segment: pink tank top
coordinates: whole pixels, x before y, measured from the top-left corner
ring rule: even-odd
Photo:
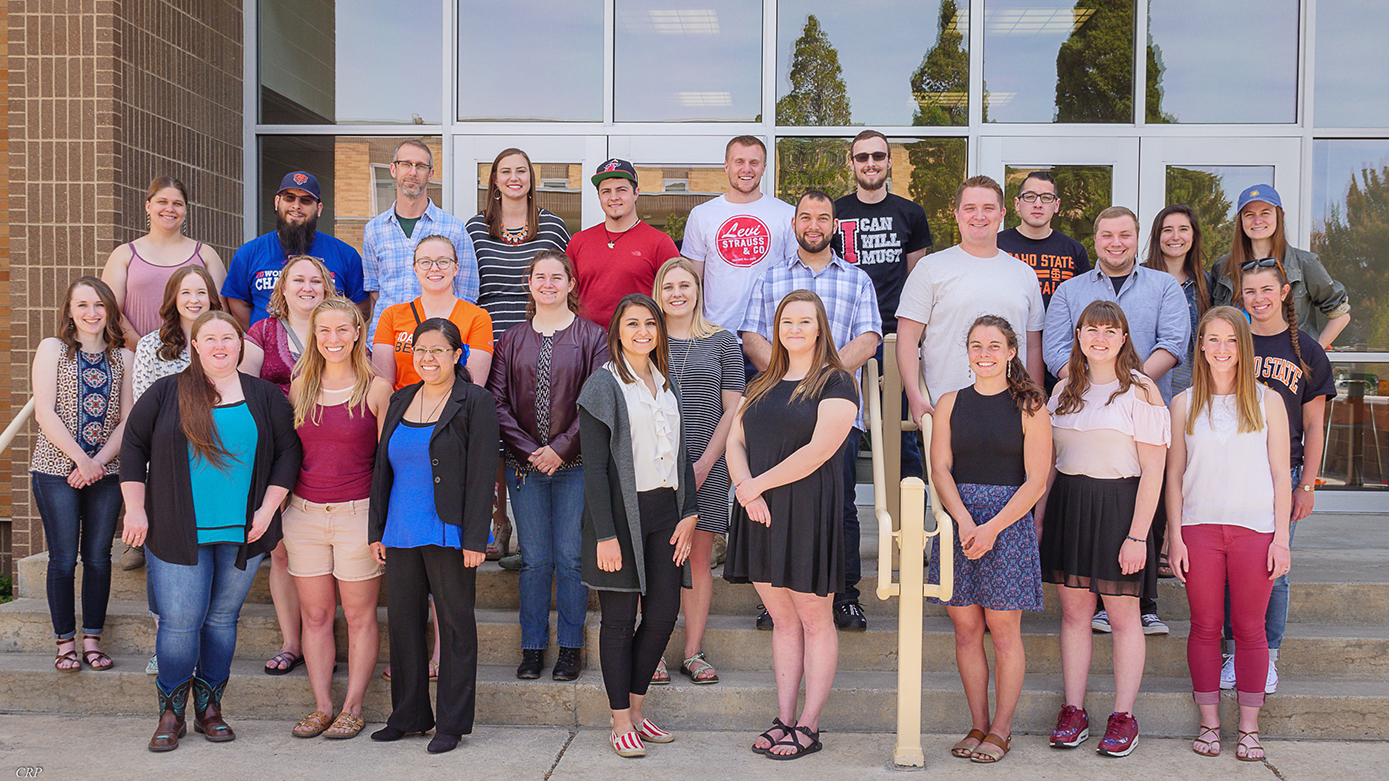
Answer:
[[[123,312],[140,337],[159,329],[161,322],[159,311],[163,302],[164,291],[169,279],[177,269],[190,265],[207,266],[200,256],[202,243],[197,244],[193,253],[186,261],[173,266],[163,266],[155,265],[140,257],[133,242],[128,245],[132,256],[128,265],[124,308]],[[218,291],[209,291],[214,294]]]
[[[302,465],[294,494],[304,500],[316,503],[345,502],[368,498],[370,494],[377,441],[376,419],[369,408],[354,409],[349,416],[346,402],[332,406],[319,406],[320,419],[316,425],[310,416],[298,430],[303,447]]]

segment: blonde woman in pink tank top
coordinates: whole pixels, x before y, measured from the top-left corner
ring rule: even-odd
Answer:
[[[113,290],[122,315],[122,324],[128,336],[128,347],[133,350],[140,337],[158,329],[161,323],[159,312],[167,282],[176,269],[189,265],[199,265],[207,268],[219,287],[227,275],[224,263],[212,248],[185,236],[188,211],[187,189],[181,181],[171,176],[159,176],[150,183],[145,204],[150,232],[132,242],[118,246],[110,255],[100,277]]]

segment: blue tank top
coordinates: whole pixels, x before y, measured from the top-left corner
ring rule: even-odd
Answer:
[[[213,408],[213,416],[218,435],[224,448],[231,454],[224,468],[219,468],[195,453],[189,444],[190,476],[198,541],[199,545],[223,543],[243,544],[246,540],[247,508],[248,499],[237,501],[242,497],[250,497],[253,467],[258,435],[257,425],[244,400],[237,403]]]
[[[433,545],[461,550],[461,526],[444,523],[438,516],[435,505],[429,443],[435,423],[421,424],[402,421],[392,433],[388,447],[388,459],[394,473],[382,542],[388,548],[409,548]]]

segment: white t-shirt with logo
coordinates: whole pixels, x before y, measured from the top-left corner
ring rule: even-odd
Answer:
[[[681,249],[684,256],[704,264],[704,314],[709,321],[736,334],[742,322],[751,288],[770,262],[780,262],[790,257],[797,247],[793,229],[794,207],[774,197],[765,194],[756,201],[744,204],[732,203],[722,196],[699,205],[690,212]]]
[[[967,330],[979,316],[987,314],[1003,317],[1011,324],[1019,339],[1019,356],[1026,364],[1028,332],[1042,332],[1045,312],[1036,274],[1028,264],[1000,250],[993,258],[979,258],[967,253],[957,245],[922,258],[906,279],[896,316],[925,324],[920,353],[922,370],[933,404],[944,393],[971,385],[974,380],[966,348]]]

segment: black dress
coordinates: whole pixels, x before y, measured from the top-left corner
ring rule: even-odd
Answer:
[[[733,583],[764,583],[802,593],[824,596],[844,590],[843,477],[841,460],[837,453],[804,479],[763,492],[771,517],[770,527],[751,521],[742,505],[734,504],[729,535],[724,579]],[[837,372],[828,379],[818,397],[790,400],[799,381],[785,379],[743,413],[744,440],[752,476],[761,475],[810,442],[817,422],[819,401],[831,398],[846,399],[858,403],[857,387],[849,373]]]

